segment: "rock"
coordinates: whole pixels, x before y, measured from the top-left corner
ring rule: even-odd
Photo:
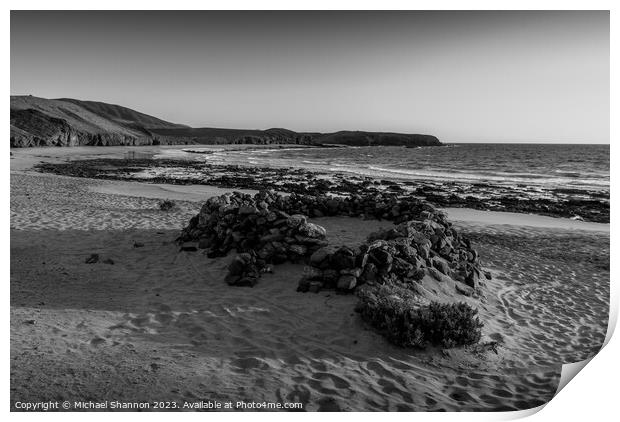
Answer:
[[[211,245],[211,239],[206,237],[203,237],[199,239],[198,244],[198,248],[201,249],[208,249]]]
[[[277,241],[281,241],[285,238],[282,234],[278,233],[271,233],[260,237],[260,239],[259,239],[261,243],[265,243]]]
[[[332,214],[336,213],[339,207],[340,203],[341,202],[333,198],[330,198],[326,203],[326,205],[330,213]]]
[[[306,277],[302,277],[298,283],[297,291],[300,292],[308,292],[310,285],[310,279]]]
[[[404,259],[397,257],[393,258],[392,271],[399,276],[405,276],[415,269],[414,265]]]
[[[210,258],[215,258],[223,256],[225,256],[225,254],[223,254],[221,250],[215,247],[213,247],[207,251],[207,257]]]
[[[321,272],[321,277],[325,283],[332,284],[336,283],[340,275],[337,270],[330,269],[326,269]]]
[[[378,270],[376,266],[371,262],[369,262],[365,266],[361,276],[361,279],[365,280],[367,282],[375,282],[377,279],[378,274]]]
[[[433,267],[428,267],[427,270],[431,276],[437,280],[438,281],[442,282],[444,281],[442,273],[440,271]]]
[[[319,267],[322,263],[330,258],[331,254],[329,249],[325,247],[323,247],[314,252],[310,257],[310,264],[314,266]]]
[[[384,270],[382,269],[387,269],[392,266],[393,258],[391,254],[385,250],[381,249],[372,249],[369,253],[370,257],[378,268]]]
[[[450,267],[448,263],[443,259],[439,257],[433,257],[432,260],[432,264],[433,266],[444,274],[450,276],[452,272]]]
[[[169,211],[175,208],[177,206],[176,205],[173,201],[166,199],[159,203],[159,209],[162,211]]]
[[[300,214],[296,214],[291,216],[286,220],[287,225],[292,228],[298,228],[301,224],[306,224],[307,220],[305,216]]]
[[[429,239],[423,234],[417,231],[414,231],[410,236],[413,241],[416,245],[429,245],[429,247],[431,243]]]
[[[110,258],[108,258],[104,260],[103,263],[106,264],[110,265],[114,265],[116,263]]]
[[[340,290],[351,290],[355,288],[357,282],[357,278],[355,276],[351,275],[343,275],[338,279],[337,288]]]
[[[355,262],[355,266],[363,269],[366,265],[368,261],[368,254],[364,251],[363,251],[356,255]]]
[[[99,260],[99,254],[93,253],[95,254],[91,254],[85,261],[85,263],[90,264],[97,263]]]
[[[271,260],[273,264],[278,265],[283,263],[287,261],[288,259],[287,254],[277,253],[272,256]]]
[[[340,274],[345,275],[351,275],[357,278],[361,276],[362,270],[361,268],[348,268],[350,269],[346,269],[340,270]]]
[[[198,244],[195,242],[185,242],[181,245],[180,249],[181,251],[194,252],[198,250]]]
[[[250,276],[245,276],[236,281],[235,286],[244,287],[254,287],[257,283],[259,278]]]
[[[229,285],[235,285],[237,281],[241,278],[241,275],[239,274],[234,274],[228,273],[225,277],[225,282]]]
[[[249,265],[250,265],[252,261],[252,256],[248,253],[243,253],[236,256],[229,265],[228,270],[229,274],[234,275],[240,275],[244,273]]]
[[[311,281],[309,282],[308,291],[314,293],[318,293],[321,289],[323,287],[323,283],[319,281]]]
[[[430,255],[430,244],[420,244],[422,245],[418,245],[418,252],[421,258],[426,259],[428,259]]]
[[[144,247],[144,244],[143,243],[134,241],[133,247],[136,248]]]
[[[424,269],[420,268],[418,269],[413,271],[410,277],[417,281],[419,281],[423,279],[426,273],[425,273]]]
[[[306,246],[297,244],[291,244],[293,245],[289,245],[288,250],[293,253],[301,256],[305,256],[306,255],[308,250]]]
[[[246,204],[239,206],[239,211],[236,211],[240,214],[238,215],[242,215],[257,214],[258,212],[258,208],[257,208],[253,205],[244,205]]]
[[[470,297],[474,295],[474,289],[460,282],[455,282],[455,286],[457,293]]]
[[[323,246],[327,246],[328,244],[327,240],[316,238],[312,238],[304,236],[299,235],[295,235],[295,239],[297,243],[301,243],[303,244],[322,247]]]
[[[301,235],[311,238],[324,238],[326,235],[326,231],[323,227],[313,223],[304,223],[298,226],[298,230]]]
[[[349,247],[343,246],[334,253],[331,258],[331,264],[334,269],[339,271],[343,269],[354,268],[355,266],[355,254]]]

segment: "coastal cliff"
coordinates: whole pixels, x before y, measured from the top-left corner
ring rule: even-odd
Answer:
[[[385,145],[418,147],[442,145],[435,136],[429,135],[379,132],[342,131],[332,133],[298,132],[281,128],[257,130],[215,128],[192,128],[184,125],[172,123],[121,106],[98,102],[69,99],[47,99],[31,96],[11,96],[10,133],[10,147],[66,146],[118,146],[200,144],[208,145],[219,144],[255,144],[259,145],[278,144],[322,145],[377,146]]]

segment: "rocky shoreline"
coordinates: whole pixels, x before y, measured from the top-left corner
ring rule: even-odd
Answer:
[[[43,163],[36,166],[39,171],[69,176],[116,180],[133,180],[142,182],[186,185],[193,184],[208,185],[231,189],[248,189],[253,190],[272,189],[280,192],[319,195],[362,195],[388,192],[409,195],[425,200],[438,207],[455,207],[482,210],[537,214],[555,217],[571,218],[600,223],[610,223],[610,206],[609,193],[567,189],[541,189],[523,185],[511,187],[486,183],[468,183],[425,181],[379,180],[373,178],[341,173],[331,173],[311,171],[299,168],[282,168],[211,164],[200,161],[143,158],[145,159],[111,159],[77,160],[64,163]]]

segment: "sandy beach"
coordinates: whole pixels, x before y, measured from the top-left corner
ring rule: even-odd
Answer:
[[[232,256],[209,259],[201,252],[181,252],[175,238],[208,197],[222,194],[226,189],[206,186],[180,186],[84,179],[37,173],[31,169],[36,162],[67,159],[69,148],[13,150],[11,165],[11,401],[80,400],[168,401],[299,402],[305,410],[400,410],[421,411],[512,410],[532,408],[548,402],[556,392],[562,364],[580,361],[597,354],[606,336],[609,303],[609,225],[545,217],[466,210],[447,210],[449,217],[475,243],[485,267],[493,274],[478,305],[485,339],[500,342],[496,353],[473,348],[417,351],[398,348],[370,329],[353,310],[357,298],[326,291],[315,294],[300,294],[295,291],[303,266],[294,264],[279,265],[253,288],[230,287],[222,281]],[[377,228],[393,225],[387,221],[365,221],[344,217],[325,217],[314,220],[327,229],[330,244],[356,245]],[[177,206],[169,212],[158,209],[161,199],[173,199]],[[117,155],[134,148],[101,148],[100,154]],[[99,262],[89,264],[84,261],[92,254],[99,254]]]

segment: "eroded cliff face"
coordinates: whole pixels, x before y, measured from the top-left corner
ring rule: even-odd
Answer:
[[[134,146],[160,144],[188,144],[192,142],[184,139],[160,139],[145,131],[144,136],[133,136],[125,134],[112,132],[102,133],[90,133],[78,130],[69,124],[66,120],[49,116],[34,109],[27,109],[23,110],[11,110],[11,124],[10,147],[32,147],[55,146],[65,147],[76,146]]]

